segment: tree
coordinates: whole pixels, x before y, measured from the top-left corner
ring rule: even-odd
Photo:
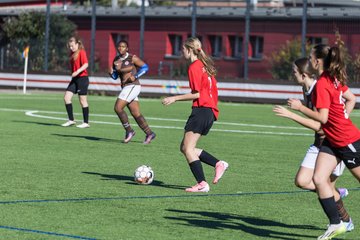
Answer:
[[[6,17],[2,26],[4,42],[6,43],[6,57],[8,68],[18,69],[23,67],[23,63],[21,60],[21,54],[26,45],[30,45],[29,60],[29,70],[38,71],[42,70],[44,61],[45,29],[46,17],[44,13],[38,12],[28,12],[15,17]],[[67,71],[68,67],[68,52],[66,45],[69,38],[75,31],[76,25],[67,19],[65,16],[52,14],[50,18],[49,51],[48,59],[49,59],[48,67],[50,71]]]
[[[287,41],[285,45],[281,46],[279,50],[275,52],[272,53],[269,59],[269,62],[271,66],[271,70],[270,71],[274,79],[289,80],[290,82],[293,78],[292,75],[293,62],[297,59],[301,57],[301,40],[299,39],[295,39],[291,41]],[[307,53],[311,50],[310,49],[308,45],[306,49]]]

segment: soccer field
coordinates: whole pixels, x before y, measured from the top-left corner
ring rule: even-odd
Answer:
[[[272,105],[219,103],[220,117],[208,135],[200,140],[199,146],[229,163],[230,167],[217,185],[210,184],[210,193],[186,193],[183,188],[194,185],[195,181],[185,159],[179,151],[179,145],[183,135],[183,128],[191,109],[191,102],[181,102],[165,107],[160,103],[160,99],[140,99],[141,111],[158,137],[149,145],[141,144],[145,137],[130,115],[130,121],[137,133],[133,141],[128,144],[120,143],[125,134],[112,108],[117,97],[89,96],[90,114],[90,128],[84,129],[73,127],[66,128],[59,126],[67,120],[62,93],[34,93],[25,95],[14,93],[0,93],[0,154],[1,173],[0,206],[1,215],[0,239],[115,239],[134,240],[145,239],[184,240],[221,239],[225,240],[240,239],[283,239],[315,239],[324,232],[328,221],[317,200],[316,194],[296,188],[292,182],[306,150],[313,140],[313,133],[287,119],[276,117],[272,111]],[[359,184],[347,169],[338,182],[338,186],[348,188],[350,195],[343,201],[355,224],[355,230],[336,239],[360,239]],[[134,169],[143,164],[151,166],[155,173],[155,181],[150,185],[138,185],[133,180]],[[76,118],[81,124],[82,116],[78,100],[75,95],[73,103]],[[360,110],[355,110],[350,117],[360,127]],[[213,178],[213,168],[203,165],[208,182]]]

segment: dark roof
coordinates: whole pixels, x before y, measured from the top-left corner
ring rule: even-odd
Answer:
[[[358,7],[308,7],[308,19],[332,19],[336,18],[345,19],[360,19],[360,6]],[[301,18],[303,10],[302,7],[287,7],[283,8],[256,8],[251,11],[251,17],[254,19],[259,18],[280,19]],[[211,18],[215,17],[228,18],[244,18],[245,14],[245,8],[235,7],[197,7],[197,14],[198,18]],[[169,7],[146,7],[145,12],[146,17],[154,17],[159,18],[163,17],[186,18],[191,18],[191,7],[177,7],[173,6]],[[141,13],[141,9],[138,7],[127,7],[115,9],[115,10],[110,7],[96,7],[96,15],[99,17],[139,17]],[[57,14],[61,14],[69,16],[91,16],[91,7],[69,5],[66,10],[59,6],[51,8],[51,12]],[[46,7],[27,8],[11,7],[0,8],[0,16],[5,16],[18,15],[26,11],[46,11]],[[308,0],[310,3],[312,0]]]

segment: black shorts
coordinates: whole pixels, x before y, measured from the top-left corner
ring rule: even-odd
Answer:
[[[325,138],[320,149],[320,153],[321,152],[327,153],[336,157],[344,162],[348,169],[352,169],[357,167],[360,166],[360,139],[355,142],[345,147],[336,148],[331,146],[328,140]]]
[[[211,128],[215,119],[213,112],[211,108],[200,107],[192,108],[192,112],[188,119],[184,129],[185,129],[185,132],[189,132],[191,131],[195,133],[198,133],[202,135],[207,135]]]
[[[72,78],[72,79],[67,88],[66,91],[69,91],[75,94],[77,93],[80,95],[87,95],[88,88],[89,84],[89,80],[88,76],[84,76],[82,77],[76,77]]]

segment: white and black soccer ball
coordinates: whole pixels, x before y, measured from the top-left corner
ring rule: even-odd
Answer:
[[[151,167],[150,166],[142,165],[137,168],[134,173],[134,178],[135,182],[139,183],[140,184],[151,184],[153,181],[154,177],[154,173]]]

